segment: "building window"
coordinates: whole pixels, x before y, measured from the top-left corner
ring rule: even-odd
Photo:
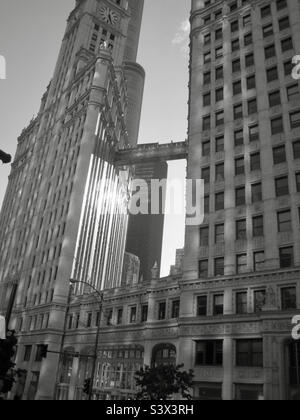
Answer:
[[[222,88],[218,89],[217,89],[215,93],[216,101],[217,102],[222,101],[224,98],[224,89]]]
[[[137,307],[135,306],[136,307],[131,307],[130,310],[130,322],[131,324],[136,323],[137,319]]]
[[[203,168],[201,171],[202,180],[203,180],[205,184],[209,184],[210,182],[210,167],[206,167],[208,168]]]
[[[208,277],[208,260],[202,260],[200,261],[199,262],[199,277],[200,279],[204,279]]]
[[[296,292],[296,288],[294,287],[291,287],[287,288],[282,288],[281,291],[281,306],[282,310],[296,310],[297,308]]]
[[[213,314],[214,316],[223,315],[224,313],[224,295],[222,294],[220,295],[215,295],[214,297],[214,301]]]
[[[252,33],[249,33],[245,35],[244,38],[244,45],[245,47],[251,45],[253,41],[252,37]]]
[[[205,74],[204,72],[203,83],[205,85],[209,85],[211,82],[211,72],[206,72]]]
[[[254,267],[254,271],[256,272],[264,270],[265,266],[265,255],[264,251],[260,251],[258,252],[254,252],[253,257]]]
[[[204,107],[212,105],[211,104],[211,95],[209,92],[207,95],[206,93],[203,97],[203,105]]]
[[[298,111],[290,114],[290,121],[291,129],[294,129],[300,127],[300,111]]]
[[[293,49],[293,43],[292,38],[288,37],[290,38],[285,39],[281,41],[281,48],[283,53]]]
[[[255,89],[256,87],[256,83],[255,76],[253,75],[248,77],[247,78],[247,88],[248,90]]]
[[[254,291],[254,311],[255,313],[259,313],[262,312],[264,305],[265,307],[266,301],[266,290],[258,290]]]
[[[237,255],[236,260],[236,268],[237,274],[242,274],[246,273],[248,268],[247,259],[247,254],[240,254],[242,255]]]
[[[177,300],[172,302],[172,319],[176,319],[179,318],[180,312],[180,300]]]
[[[231,33],[233,33],[239,31],[239,21],[237,20],[233,22],[231,22]]]
[[[273,158],[275,166],[277,164],[278,164],[286,162],[286,152],[285,145],[283,145],[275,148],[273,148]]]
[[[242,93],[242,85],[240,80],[233,83],[233,95],[238,95]]]
[[[239,104],[234,106],[234,119],[237,120],[243,118],[243,108],[242,104]]]
[[[215,244],[217,244],[224,243],[225,239],[224,232],[224,224],[219,224],[215,226]]]
[[[204,37],[204,45],[209,45],[211,42],[211,34],[209,33],[207,34],[205,34]]]
[[[269,106],[272,107],[276,106],[281,105],[281,97],[279,89],[278,91],[273,92],[269,94]]]
[[[247,239],[247,226],[246,219],[242,219],[244,220],[240,220],[236,221],[236,240],[243,240]]]
[[[245,173],[245,166],[244,157],[240,158],[235,159],[235,174],[236,176],[240,175],[244,175]]]
[[[292,227],[291,212],[292,211],[289,210],[285,211],[279,212],[277,216],[278,220],[278,231],[279,233],[288,232],[292,231]]]
[[[24,362],[29,362],[31,358],[32,348],[32,346],[31,345],[27,345],[26,347],[25,345],[24,352]]]
[[[294,266],[294,251],[293,247],[284,247],[286,248],[281,248],[279,251],[280,263],[280,267],[281,269],[290,268]]]
[[[298,83],[291,85],[287,87],[287,93],[288,101],[298,100],[299,98],[299,88]]]
[[[275,181],[276,195],[278,197],[283,197],[281,196],[289,195],[289,183],[288,176],[284,176],[286,177],[281,177],[276,179]]]
[[[215,194],[215,209],[216,211],[223,210],[224,208],[224,192],[219,193]]]
[[[222,28],[218,28],[215,32],[215,39],[216,41],[224,39],[223,38],[223,32]]]
[[[87,316],[87,328],[91,328],[92,322],[92,313],[88,313]]]
[[[45,352],[46,354],[46,349],[49,347],[46,345],[37,345],[36,355],[35,360],[37,362],[42,362]]]
[[[223,366],[223,343],[222,339],[217,341],[196,341],[196,357],[195,364],[199,366]]]
[[[293,147],[294,159],[299,159],[300,157],[300,140],[298,140],[293,143]]]
[[[198,296],[197,299],[197,316],[207,316],[207,297],[206,295],[204,296]]]
[[[216,153],[223,152],[224,150],[224,136],[221,136],[216,138]]]
[[[204,228],[200,228],[200,245],[201,247],[205,247],[209,246],[209,227],[202,227]]]
[[[265,48],[265,58],[266,60],[272,58],[276,56],[276,52],[275,45],[271,45]]]
[[[235,192],[236,198],[236,206],[242,206],[246,204],[246,200],[245,193],[246,195],[245,187],[239,187],[241,188],[237,188]]]
[[[263,19],[267,17],[271,16],[271,7],[272,6],[268,5],[261,8],[261,18]]]
[[[297,173],[296,176],[296,188],[297,192],[300,192],[300,173]]]
[[[278,70],[276,65],[275,67],[274,67],[267,69],[266,73],[267,75],[267,82],[270,83],[276,80],[278,80]]]
[[[277,7],[277,11],[279,11],[285,9],[287,6],[287,0],[277,0],[276,3]]]
[[[211,52],[208,52],[204,54],[204,64],[207,64],[211,62]]]
[[[224,163],[222,163],[217,165],[216,166],[216,171],[215,175],[216,179],[215,178],[216,182],[223,182],[224,180]]]
[[[143,305],[142,308],[142,313],[141,322],[147,322],[148,318],[148,305]]]
[[[240,315],[247,314],[248,312],[248,308],[247,306],[248,302],[247,298],[248,296],[247,292],[240,292],[236,293],[236,313]]]
[[[254,55],[255,54],[251,53],[245,56],[245,62],[246,68],[248,68],[254,65],[255,64],[254,61]]]
[[[251,171],[257,171],[261,169],[261,164],[260,153],[258,152],[259,153],[254,153],[250,155],[250,167]]]
[[[263,367],[263,340],[259,339],[255,340],[236,340],[236,363],[238,367]]]
[[[232,52],[238,51],[240,48],[240,46],[239,39],[236,39],[232,41],[231,44],[232,48]]]
[[[266,38],[270,36],[273,36],[274,32],[273,30],[273,26],[271,22],[270,24],[263,26],[262,31],[263,29],[263,37]]]
[[[208,116],[203,117],[203,131],[207,131],[210,130],[211,124],[211,120],[210,115]]]
[[[253,237],[260,237],[264,236],[264,220],[263,216],[257,216],[253,218]]]
[[[290,23],[289,18],[290,17],[286,16],[282,18],[278,21],[279,25],[279,30],[282,31],[286,29],[290,28]]]
[[[256,125],[250,126],[249,129],[249,140],[250,142],[259,141],[259,126],[257,123]]]
[[[252,203],[256,203],[262,201],[262,184],[260,183],[256,183],[251,186],[252,202]]]
[[[248,101],[248,115],[252,115],[256,113],[257,113],[257,101],[256,99],[252,99]]]
[[[117,314],[117,325],[121,325],[123,322],[123,308],[119,308]]]
[[[215,58],[218,59],[222,57],[223,57],[223,47],[218,47],[217,49],[216,47],[215,54]]]
[[[159,308],[158,319],[161,320],[165,320],[166,318],[166,302],[160,302],[159,304]]]
[[[215,115],[216,120],[214,121],[216,121],[216,125],[217,127],[223,125],[224,125],[224,112],[223,110],[218,112]]]
[[[232,72],[235,73],[239,73],[241,70],[241,64],[240,59],[236,59],[238,60],[234,60],[232,63]]]
[[[285,76],[290,76],[292,74],[293,68],[293,64],[291,59],[290,59],[284,63],[284,72]]]
[[[234,137],[235,147],[238,147],[243,145],[244,143],[244,134],[243,130],[236,130],[234,133]]]

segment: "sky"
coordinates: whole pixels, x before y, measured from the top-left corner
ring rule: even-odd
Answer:
[[[0,56],[4,56],[6,63],[6,80],[0,80],[0,148],[13,155],[16,149],[18,136],[31,119],[38,111],[41,97],[52,77],[68,15],[74,6],[76,0],[1,0],[0,29]],[[139,143],[182,141],[187,138],[188,62],[188,20],[190,9],[190,0],[145,0],[145,6],[139,50],[138,61],[146,70],[146,81],[139,139]],[[164,234],[162,266],[161,276],[168,275],[170,266],[174,264],[176,248],[182,248],[184,244],[184,215],[179,216],[166,216]],[[185,178],[186,168],[185,161],[169,162],[169,179]],[[0,163],[0,207],[2,204],[10,170],[9,165],[5,166]]]

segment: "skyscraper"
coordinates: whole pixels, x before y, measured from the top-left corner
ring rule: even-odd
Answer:
[[[292,59],[300,49],[300,9],[298,0],[248,1],[238,0],[225,2],[194,0],[192,4],[191,25],[191,40],[188,177],[205,179],[205,221],[201,227],[187,227],[184,266],[184,279],[187,284],[197,281],[196,312],[191,303],[192,295],[187,292],[182,295],[181,317],[197,316],[200,323],[198,334],[194,331],[195,349],[186,347],[187,355],[195,350],[199,385],[198,396],[209,395],[226,399],[242,399],[263,397],[267,399],[291,398],[299,383],[299,366],[296,362],[299,352],[299,345],[291,339],[291,321],[300,308],[300,289],[299,278],[300,256],[299,214],[300,202],[299,129],[300,123],[299,82],[292,79]],[[203,315],[211,317],[210,330],[200,321]],[[204,371],[207,365],[215,366],[209,373]]]
[[[1,311],[5,311],[14,284],[18,286],[13,324],[20,333],[18,358],[26,358],[29,367],[26,385],[29,397],[53,398],[57,367],[57,356],[49,357],[41,372],[37,367],[32,374],[31,366],[38,358],[35,353],[37,341],[54,343],[58,352],[63,331],[65,307],[67,303],[70,277],[86,282],[100,290],[120,286],[127,227],[127,187],[129,172],[128,168],[116,169],[112,163],[116,147],[124,147],[137,142],[144,78],[144,71],[136,62],[143,7],[143,0],[117,0],[113,1],[77,0],[75,9],[70,14],[54,74],[41,103],[38,115],[22,133],[18,140],[18,146],[1,214],[0,225],[1,244],[0,271],[1,295]],[[84,288],[79,286],[77,291],[82,292]]]

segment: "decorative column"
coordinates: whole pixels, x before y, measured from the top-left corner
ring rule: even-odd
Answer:
[[[233,394],[233,372],[234,368],[233,363],[233,350],[234,352],[233,343],[233,339],[230,337],[228,337],[224,339],[223,346],[223,359],[224,373],[223,386],[222,397],[224,401],[229,401],[234,399]]]

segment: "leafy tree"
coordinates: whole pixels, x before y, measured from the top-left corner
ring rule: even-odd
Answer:
[[[138,387],[140,387],[140,391],[137,396],[137,400],[166,400],[175,394],[181,394],[183,398],[190,400],[192,398],[189,391],[192,386],[192,383],[194,375],[192,370],[188,371],[180,371],[185,365],[161,365],[151,368],[149,367],[141,368],[141,370],[136,372],[135,380]]]

